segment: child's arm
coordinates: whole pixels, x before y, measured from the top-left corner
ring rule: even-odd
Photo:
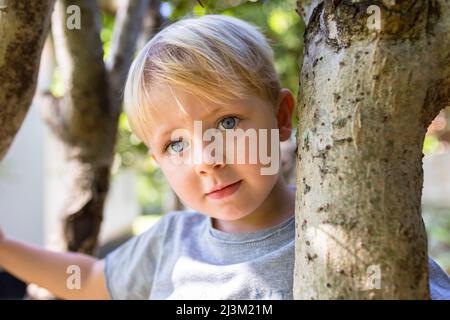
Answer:
[[[47,289],[58,297],[65,299],[110,299],[106,286],[104,272],[104,261],[96,259],[87,255],[74,253],[60,253],[54,252],[13,240],[5,237],[0,227],[0,266],[16,277],[28,283],[34,283],[42,287]],[[78,266],[80,271],[80,289],[72,289],[68,288],[67,284],[69,277],[73,277],[74,272],[67,273],[68,267],[72,265]]]

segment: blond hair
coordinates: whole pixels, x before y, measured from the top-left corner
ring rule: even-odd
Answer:
[[[228,16],[216,15],[205,15],[207,16],[186,18],[168,26],[155,35],[140,52],[134,61],[130,69],[125,87],[124,98],[126,112],[133,132],[146,143],[145,128],[152,124],[151,109],[156,107],[157,103],[152,101],[150,90],[156,84],[163,84],[183,89],[201,99],[219,104],[223,104],[229,101],[255,95],[268,101],[275,106],[280,89],[280,82],[274,66],[273,52],[264,35],[253,25],[239,19]]]

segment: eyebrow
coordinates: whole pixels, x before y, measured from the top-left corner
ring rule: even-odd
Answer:
[[[174,127],[170,127],[166,129],[165,130],[160,132],[160,131],[157,132],[155,136],[157,141],[158,141],[166,136],[176,128]]]

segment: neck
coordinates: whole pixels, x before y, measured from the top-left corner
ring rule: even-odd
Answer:
[[[213,228],[226,232],[232,233],[247,232],[252,232],[266,229],[281,223],[295,215],[295,192],[290,189],[280,174],[278,179],[269,195],[257,209],[243,218],[235,221],[227,221],[211,218]]]

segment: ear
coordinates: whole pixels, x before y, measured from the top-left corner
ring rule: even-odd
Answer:
[[[291,136],[292,128],[292,118],[295,105],[294,98],[292,92],[288,89],[282,88],[279,95],[277,109],[277,116],[276,114],[279,129],[280,141],[284,141],[288,140]]]

